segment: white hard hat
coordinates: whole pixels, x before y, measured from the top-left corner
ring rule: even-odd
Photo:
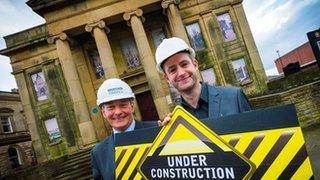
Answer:
[[[129,85],[123,81],[119,79],[115,78],[113,78],[105,80],[99,88],[97,94],[97,105],[100,106],[101,104],[116,100],[123,99],[132,98],[134,99],[135,97],[133,92]]]
[[[188,51],[191,57],[194,58],[195,58],[195,52],[185,41],[181,39],[176,37],[171,37],[173,38],[164,39],[158,47],[157,47],[155,55],[156,61],[157,63],[156,67],[159,72],[163,72],[163,70],[161,66],[166,59],[179,52],[186,51]]]

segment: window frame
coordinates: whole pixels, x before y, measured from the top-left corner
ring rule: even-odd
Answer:
[[[18,149],[19,148],[13,147],[9,147],[7,151],[8,152],[9,162],[11,163],[13,159],[17,159],[18,163],[18,164],[15,168],[13,165],[15,164],[11,164],[11,168],[14,169],[16,169],[22,166],[22,162],[20,152]],[[10,155],[9,151],[10,149],[14,149],[17,155],[13,157],[11,156]]]
[[[235,59],[234,58],[231,62],[231,66],[234,74],[234,76],[238,84],[239,83],[241,85],[245,85],[251,83],[252,81],[251,76],[250,78],[249,68],[248,70],[249,66],[247,62],[245,57],[240,57]],[[238,61],[242,60],[243,60],[244,65],[246,74],[245,73],[246,77],[245,76],[244,80],[241,81],[241,80],[237,78],[237,74],[236,69],[234,63],[234,62]]]
[[[222,37],[222,41],[225,43],[231,42],[237,40],[238,38],[238,36],[236,30],[234,26],[234,22],[232,18],[231,13],[230,11],[226,11],[222,12],[221,12],[217,14],[216,15],[216,19],[218,23],[220,35]],[[226,15],[224,14],[228,14],[228,15],[230,19],[230,23],[232,26],[232,30],[235,36],[235,38],[233,39],[228,40],[223,34],[223,31],[220,24],[219,17],[219,16]]]
[[[36,71],[28,73],[29,75],[29,76],[31,83],[34,94],[34,99],[35,97],[36,102],[45,102],[49,100],[50,98],[49,86],[48,85],[45,74],[44,73],[41,69],[40,71]],[[36,90],[36,89],[32,76],[37,74],[41,73],[42,73],[44,82],[45,82],[46,90],[47,94],[46,95],[46,99],[41,99],[39,100],[38,94]]]
[[[4,133],[13,133],[13,127],[10,116],[5,116],[1,115],[1,123],[2,129]],[[4,128],[4,124],[3,123],[4,119],[2,118],[6,118],[6,119],[8,123],[6,124],[8,124],[10,128],[10,132],[6,132]]]
[[[207,47],[203,33],[203,29],[202,31],[201,26],[199,20],[197,19],[196,21],[192,21],[187,23],[184,25],[185,27],[188,38],[192,47],[195,51],[197,54],[197,52],[201,52],[207,50],[208,47]],[[193,39],[189,33],[188,28],[188,26],[195,25],[193,24],[197,24],[200,32],[200,36],[203,44],[201,45],[203,45],[202,49],[197,49],[194,44],[195,44],[194,37]]]

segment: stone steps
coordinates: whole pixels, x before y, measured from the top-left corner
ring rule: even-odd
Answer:
[[[90,152],[91,148],[87,148],[89,149],[82,150],[74,154],[69,156],[52,175],[53,179],[58,180],[80,179],[84,180],[93,179],[92,177]]]

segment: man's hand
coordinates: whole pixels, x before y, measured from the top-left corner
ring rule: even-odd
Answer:
[[[168,124],[171,119],[172,115],[172,113],[169,113],[164,119],[163,121],[159,120],[158,121],[158,126],[161,127],[166,126],[164,125]]]

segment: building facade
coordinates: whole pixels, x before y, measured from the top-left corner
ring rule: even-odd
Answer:
[[[307,42],[282,56],[275,60],[275,64],[280,75],[281,74],[283,73],[283,68],[287,67],[290,64],[294,63],[298,63],[300,68],[302,68],[309,65],[314,64],[316,63],[316,59],[312,50],[311,46],[309,42]]]
[[[38,161],[42,162],[72,153],[84,147],[89,146],[105,138],[110,131],[110,127],[103,119],[96,104],[96,92],[100,84],[107,78],[118,77],[127,82],[132,88],[136,96],[135,115],[137,119],[150,120],[162,119],[174,108],[176,95],[174,89],[167,84],[162,75],[157,72],[155,65],[154,53],[161,40],[167,37],[177,36],[185,40],[195,49],[200,68],[200,75],[203,81],[213,84],[228,86],[241,86],[249,95],[257,94],[266,91],[266,76],[243,9],[241,0],[148,0],[136,1],[128,0],[82,1],[52,0],[48,1],[30,0],[26,3],[37,13],[46,19],[45,24],[14,34],[5,37],[7,48],[0,53],[10,57],[14,75],[17,82],[26,116],[31,132],[32,141],[36,152]]]
[[[18,92],[4,92],[0,91],[0,118],[1,122],[0,133],[0,177],[5,175],[10,172],[26,167],[34,165],[37,163],[35,155],[33,149],[32,144],[31,137],[29,133],[25,119],[23,108],[21,102]]]

